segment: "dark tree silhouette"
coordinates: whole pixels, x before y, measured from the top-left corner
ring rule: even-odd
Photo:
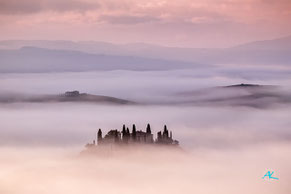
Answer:
[[[99,129],[97,133],[97,143],[99,144],[102,140],[102,132],[100,128]]]
[[[146,131],[146,133],[151,134],[151,129],[150,124],[147,124]]]
[[[164,125],[164,131],[167,131],[167,127],[168,126]]]
[[[98,138],[102,138],[102,131],[99,127],[98,134]]]
[[[168,132],[167,127],[168,126],[164,125],[163,137],[166,138],[170,137],[169,136]]]
[[[133,142],[134,141],[136,141],[136,129],[135,124],[133,124],[132,135]]]
[[[122,139],[125,140],[127,135],[125,125],[123,125],[122,134]]]

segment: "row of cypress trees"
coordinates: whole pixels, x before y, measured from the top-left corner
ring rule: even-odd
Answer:
[[[123,124],[122,131],[122,136],[123,140],[128,141],[130,137],[130,133],[129,128],[124,125],[126,124]],[[132,129],[132,139],[135,140],[136,140],[136,126],[137,125],[133,124]],[[150,124],[147,124],[146,131],[146,133],[151,134],[151,129]]]

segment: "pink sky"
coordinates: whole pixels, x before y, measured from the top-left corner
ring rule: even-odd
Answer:
[[[78,41],[81,40],[91,40],[121,43],[142,42],[174,46],[199,47],[226,47],[250,41],[264,39],[270,39],[290,35],[291,33],[291,0],[146,0],[36,0],[0,0],[0,40],[13,39],[47,39],[52,40],[61,39]]]

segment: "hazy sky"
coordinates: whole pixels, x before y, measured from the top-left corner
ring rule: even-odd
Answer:
[[[291,0],[146,0],[148,1],[140,0],[0,0],[0,39],[49,39],[90,40],[105,41],[121,43],[138,42],[143,42],[175,46],[202,47],[223,47],[254,40],[263,39],[270,39],[290,35],[291,31],[290,19],[291,19]]]

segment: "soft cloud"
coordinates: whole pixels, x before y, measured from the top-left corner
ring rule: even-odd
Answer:
[[[270,39],[291,34],[290,19],[291,2],[287,0],[274,1],[266,0],[238,0],[234,1],[226,0],[177,0],[173,1],[167,0],[150,0],[146,1],[138,0],[100,0],[96,1],[90,0],[50,0],[24,0],[20,1],[14,0],[0,0],[0,21],[2,29],[0,33],[1,39],[63,39],[86,40],[98,40],[114,42],[145,42],[179,46],[196,47],[222,47],[260,39]]]
[[[64,0],[60,1],[56,0],[20,0],[22,1],[14,0],[0,0],[0,14],[32,14],[44,11],[55,11],[59,12],[68,11],[86,11],[98,8],[99,4],[97,3],[87,2],[76,0]]]
[[[120,20],[145,20],[139,18],[147,18],[158,17],[166,19],[166,21],[171,18],[173,20],[188,21],[192,18],[215,18],[219,17],[239,21],[270,20],[280,17],[290,17],[290,9],[291,5],[290,1],[284,0],[279,1],[259,0],[252,0],[244,1],[240,0],[234,1],[221,0],[217,1],[211,0],[202,1],[198,0],[192,1],[187,0],[179,1],[166,1],[150,0],[146,2],[138,0],[128,0],[118,1],[114,0],[108,1],[100,0],[96,2],[91,0],[84,1],[78,0],[63,0],[59,1],[55,0],[24,0],[20,1],[14,0],[0,0],[0,14],[13,14],[17,13],[26,14],[30,14],[45,11],[55,11],[59,12],[68,11],[79,11],[90,12],[98,9],[98,13],[95,12],[96,16],[109,15],[113,18],[112,14],[115,14],[117,18],[119,13],[122,19]],[[131,14],[128,18],[124,19],[123,13]],[[129,22],[125,22],[126,25]]]
[[[114,24],[134,24],[143,23],[159,21],[161,19],[154,17],[147,16],[129,15],[119,15],[115,16],[109,15],[103,15],[99,17],[100,22],[101,21],[103,21]]]

